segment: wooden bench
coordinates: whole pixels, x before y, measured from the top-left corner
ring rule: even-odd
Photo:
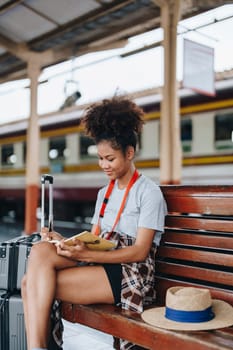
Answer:
[[[167,202],[169,214],[166,218],[166,226],[161,245],[157,251],[156,266],[156,279],[157,305],[164,305],[167,288],[178,285],[187,286],[193,286],[209,288],[213,298],[224,300],[233,306],[233,186],[160,186]],[[150,326],[141,320],[140,315],[122,310],[118,307],[107,305],[95,305],[85,306],[62,303],[62,314],[65,319],[71,322],[77,322],[120,338],[125,339],[147,349],[166,350],[190,350],[233,349],[233,327],[213,331],[179,332],[165,330]]]

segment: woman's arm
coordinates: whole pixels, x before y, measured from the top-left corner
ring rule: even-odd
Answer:
[[[153,229],[139,228],[137,233],[137,237],[134,245],[120,249],[113,250],[109,251],[97,251],[91,250],[86,247],[84,243],[79,241],[76,246],[66,246],[63,241],[57,245],[57,253],[62,256],[67,257],[73,260],[82,261],[90,263],[126,263],[144,261],[148,254],[150,250],[154,236],[155,232]]]

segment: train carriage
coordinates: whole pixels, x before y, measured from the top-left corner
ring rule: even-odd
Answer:
[[[55,218],[59,217],[61,227],[62,222],[66,222],[66,231],[68,221],[72,230],[75,226],[77,230],[88,229],[98,189],[106,183],[106,178],[98,166],[96,156],[96,149],[91,139],[84,136],[80,122],[85,106],[79,106],[70,109],[40,117],[41,140],[40,149],[40,173],[53,173],[55,177]],[[180,88],[181,139],[183,153],[182,184],[233,184],[233,78],[228,80],[216,82],[216,97],[211,97],[197,94]],[[0,126],[0,199],[1,203],[0,220],[23,222],[24,217],[26,139],[27,119],[17,122]],[[159,183],[159,151],[160,107],[161,96],[157,88],[156,92],[153,89],[134,94],[134,99],[145,110],[145,126],[141,135],[136,157],[136,165],[138,169]]]

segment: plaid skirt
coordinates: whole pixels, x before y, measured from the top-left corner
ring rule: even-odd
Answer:
[[[142,313],[144,306],[152,304],[155,300],[156,297],[154,285],[156,245],[153,243],[147,257],[144,262],[124,263],[122,265],[121,301],[120,305],[122,309],[140,313]],[[52,331],[52,337],[56,344],[58,349],[62,349],[62,339],[63,327],[61,317],[60,302],[55,301],[52,307],[52,322],[53,326]],[[110,239],[117,241],[117,249],[121,249],[125,247],[133,245],[136,239],[128,235],[121,235],[115,232],[113,232]],[[127,350],[134,349],[136,345],[120,338],[120,350]]]
[[[139,313],[142,313],[144,306],[152,304],[155,300],[156,297],[154,277],[155,275],[155,260],[156,246],[154,242],[151,247],[150,251],[146,259],[142,262],[126,263],[122,264],[122,273],[121,296],[121,305],[122,309],[128,310]],[[135,242],[135,238],[127,235],[120,235],[116,233],[113,233],[111,238],[118,241],[118,249],[133,245]],[[120,339],[120,350],[129,350],[135,348],[135,345],[125,340]]]

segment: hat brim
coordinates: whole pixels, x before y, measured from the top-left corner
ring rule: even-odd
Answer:
[[[147,323],[154,326],[165,329],[172,330],[178,330],[182,331],[182,330],[186,331],[207,330],[223,328],[228,327],[233,325],[233,307],[229,304],[223,301],[219,300],[213,300],[212,309],[215,315],[213,319],[207,322],[196,323],[182,322],[171,321],[165,317],[165,307],[161,307],[149,309],[145,311],[141,314],[142,319]]]

